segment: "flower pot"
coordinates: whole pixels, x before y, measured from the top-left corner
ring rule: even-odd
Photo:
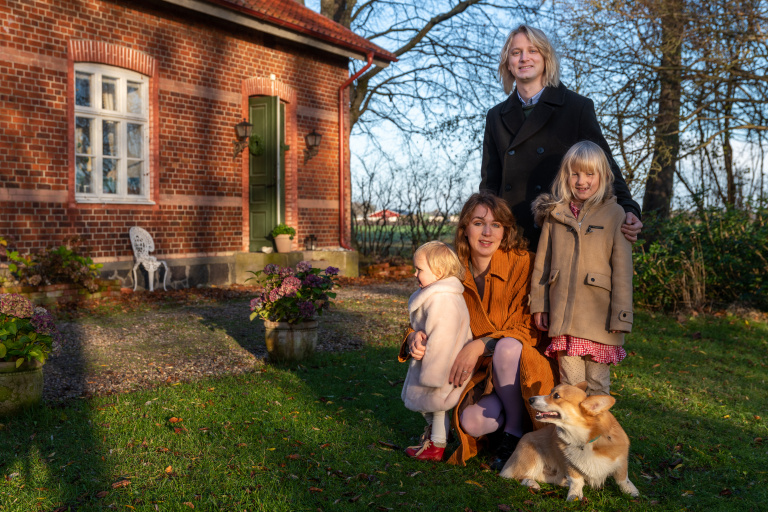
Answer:
[[[275,243],[278,253],[287,253],[291,252],[291,246],[292,244],[291,235],[285,234],[281,234],[279,235],[275,235]]]
[[[316,320],[312,320],[291,324],[287,322],[272,322],[265,319],[265,341],[270,360],[278,362],[297,361],[305,358],[314,353],[316,347],[318,323]]]
[[[16,362],[0,362],[0,416],[7,416],[12,415],[27,407],[38,404],[42,397],[43,383],[42,364],[34,360],[30,362],[26,362],[16,369]]]

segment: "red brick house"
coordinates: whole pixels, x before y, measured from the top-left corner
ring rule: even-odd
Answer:
[[[19,251],[32,252],[60,244],[67,237],[78,235],[85,238],[91,257],[104,264],[104,277],[122,278],[130,286],[133,255],[127,231],[133,226],[141,226],[153,235],[157,256],[170,264],[173,286],[231,283],[240,280],[237,259],[258,266],[261,248],[273,245],[266,235],[281,221],[296,228],[293,250],[304,251],[306,238],[313,234],[319,249],[338,250],[350,247],[350,186],[346,88],[350,80],[349,58],[385,65],[396,60],[394,55],[293,0],[11,0],[0,3],[0,112],[4,121],[0,138],[0,235],[12,239]],[[249,147],[233,158],[234,126],[245,118],[254,126]],[[314,131],[322,135],[322,143],[314,151],[306,147],[305,136]],[[298,253],[292,259],[324,259],[323,255]]]

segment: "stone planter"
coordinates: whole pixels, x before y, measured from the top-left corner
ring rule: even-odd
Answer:
[[[281,234],[279,235],[275,235],[275,243],[278,253],[291,253],[291,247],[292,243],[291,239],[291,235],[285,234]]]
[[[16,362],[0,362],[0,416],[7,416],[12,415],[27,407],[38,404],[42,399],[43,381],[42,364],[34,360],[30,362],[26,362],[16,369]]]
[[[288,362],[301,360],[313,354],[316,348],[317,340],[318,321],[313,320],[292,324],[285,322],[272,322],[265,319],[265,341],[270,360],[277,362]]]

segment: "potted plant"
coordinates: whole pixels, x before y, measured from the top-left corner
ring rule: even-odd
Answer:
[[[278,253],[287,253],[291,252],[291,242],[296,234],[296,230],[292,227],[281,223],[272,230],[271,234],[274,239]]]
[[[316,317],[329,307],[336,295],[332,290],[336,284],[337,268],[328,266],[325,270],[314,268],[309,262],[303,261],[297,264],[295,268],[269,264],[262,270],[249,272],[254,275],[247,280],[258,279],[264,287],[260,294],[250,302],[250,319],[261,318],[265,326],[265,340],[270,359],[280,361],[299,360],[313,353],[316,348],[318,323]]]
[[[44,308],[35,306],[26,298],[17,294],[0,294],[0,416],[12,414],[23,408],[41,402],[43,384],[42,367],[49,355],[59,351],[61,344],[61,337],[55,325],[52,315]]]

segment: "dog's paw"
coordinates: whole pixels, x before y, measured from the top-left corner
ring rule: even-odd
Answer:
[[[527,487],[533,490],[540,490],[540,485],[535,480],[531,479],[523,479],[521,482],[522,485]]]
[[[625,482],[619,483],[619,487],[624,493],[628,494],[633,497],[639,497],[639,491],[631,481],[628,478]]]

